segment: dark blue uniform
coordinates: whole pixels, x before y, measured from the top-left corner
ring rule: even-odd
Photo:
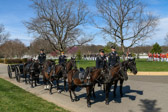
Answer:
[[[38,59],[40,63],[44,63],[46,60],[46,54],[45,53],[41,53],[40,55],[39,53]]]
[[[66,61],[66,56],[65,55],[61,55],[60,57],[59,55],[59,63],[60,65],[64,65]]]
[[[120,62],[120,59],[117,52],[115,50],[113,53],[112,51],[109,55],[108,61],[108,65],[111,67],[115,65],[115,64]]]
[[[98,56],[96,59],[96,68],[104,68],[106,65],[106,56]]]

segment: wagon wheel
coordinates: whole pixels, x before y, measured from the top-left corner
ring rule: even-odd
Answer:
[[[19,82],[20,82],[20,71],[19,66],[15,66],[15,73],[16,81]]]
[[[8,68],[8,75],[11,80],[12,76],[12,69],[10,65],[9,64],[7,70]]]

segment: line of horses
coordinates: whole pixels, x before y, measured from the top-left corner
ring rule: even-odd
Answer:
[[[32,88],[33,87],[38,85],[36,84],[39,83],[39,75],[43,75],[43,79],[44,89],[48,88],[49,89],[49,93],[52,94],[52,90],[54,85],[54,81],[56,81],[56,89],[60,92],[59,80],[63,79],[64,83],[64,89],[65,93],[67,90],[66,86],[67,84],[66,79],[68,82],[68,89],[70,94],[70,98],[72,102],[80,100],[79,99],[77,95],[76,96],[75,89],[78,87],[82,87],[86,88],[87,100],[87,106],[91,108],[91,104],[90,99],[92,95],[95,99],[96,98],[95,91],[94,89],[96,84],[101,85],[103,85],[105,94],[105,104],[108,105],[109,103],[109,93],[111,89],[111,87],[114,83],[114,97],[116,97],[116,89],[118,81],[120,82],[120,96],[122,97],[123,95],[122,88],[124,80],[128,80],[128,76],[127,73],[128,69],[134,74],[138,73],[137,72],[136,64],[135,59],[131,59],[127,60],[115,65],[114,67],[108,67],[108,66],[102,69],[98,69],[94,67],[87,67],[86,69],[80,68],[79,70],[76,66],[76,62],[74,58],[72,58],[63,65],[65,66],[60,65],[56,65],[54,61],[50,60],[45,61],[42,65],[37,61],[28,61],[28,62],[24,64],[23,75],[24,73],[25,83],[30,83]]]

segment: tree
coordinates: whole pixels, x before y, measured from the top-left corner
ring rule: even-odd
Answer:
[[[116,44],[112,42],[108,42],[106,46],[105,45],[104,49],[106,53],[110,53],[111,51],[111,47],[112,45],[116,47],[117,48],[118,47],[117,44]]]
[[[9,33],[7,33],[6,34],[4,25],[0,24],[0,44],[4,43],[8,38],[9,37]]]
[[[157,43],[156,42],[153,46],[152,50],[149,52],[154,53],[159,53],[159,55],[162,51],[162,50],[159,44]]]
[[[2,54],[5,58],[14,58],[15,57],[20,58],[24,55],[27,50],[26,46],[19,40],[17,39],[15,40],[9,40],[4,43],[0,46],[0,50]]]
[[[55,52],[55,51],[52,52],[52,49],[49,42],[48,41],[43,39],[44,38],[37,38],[32,42],[31,43],[29,47],[29,52],[28,50],[29,55],[35,56],[39,54],[40,49],[44,49],[46,53]]]
[[[76,55],[77,59],[77,60],[81,60],[82,58],[81,52],[82,51],[78,50]]]
[[[139,0],[97,0],[96,5],[97,8],[99,13],[98,17],[100,17],[102,22],[105,24],[102,26],[96,24],[97,28],[101,29],[101,31],[106,37],[107,38],[111,38],[115,41],[113,42],[119,44],[119,46],[121,46],[123,54],[125,54],[125,49],[127,49],[133,46],[140,41],[150,37],[153,32],[154,31],[158,21],[158,18],[150,13],[145,11],[145,7],[141,1]],[[126,46],[125,43],[130,44]]]
[[[165,43],[165,45],[168,46],[168,34],[167,32],[165,39],[164,37]]]
[[[92,38],[87,38],[85,34],[82,32],[82,28],[81,28],[86,22],[87,24],[87,19],[88,13],[89,13],[85,4],[82,0],[75,0],[77,1],[71,0],[32,0],[33,2],[32,7],[35,11],[36,13],[36,17],[31,19],[29,22],[25,22],[25,26],[27,27],[29,31],[38,35],[38,37],[42,38],[48,41],[50,44],[53,50],[55,51],[57,50],[61,52],[66,50],[71,47],[82,45],[92,40]]]

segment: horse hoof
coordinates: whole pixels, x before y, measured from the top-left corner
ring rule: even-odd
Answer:
[[[61,93],[61,90],[57,90],[58,93]]]
[[[34,88],[32,85],[31,88]]]
[[[50,92],[50,95],[54,94]]]
[[[107,101],[104,103],[107,105],[109,105],[109,102]]]
[[[73,101],[75,100],[71,99],[72,102],[75,102]]]
[[[92,104],[87,104],[87,108],[88,106],[90,109],[91,105]]]
[[[75,98],[75,101],[79,101],[79,98]]]

